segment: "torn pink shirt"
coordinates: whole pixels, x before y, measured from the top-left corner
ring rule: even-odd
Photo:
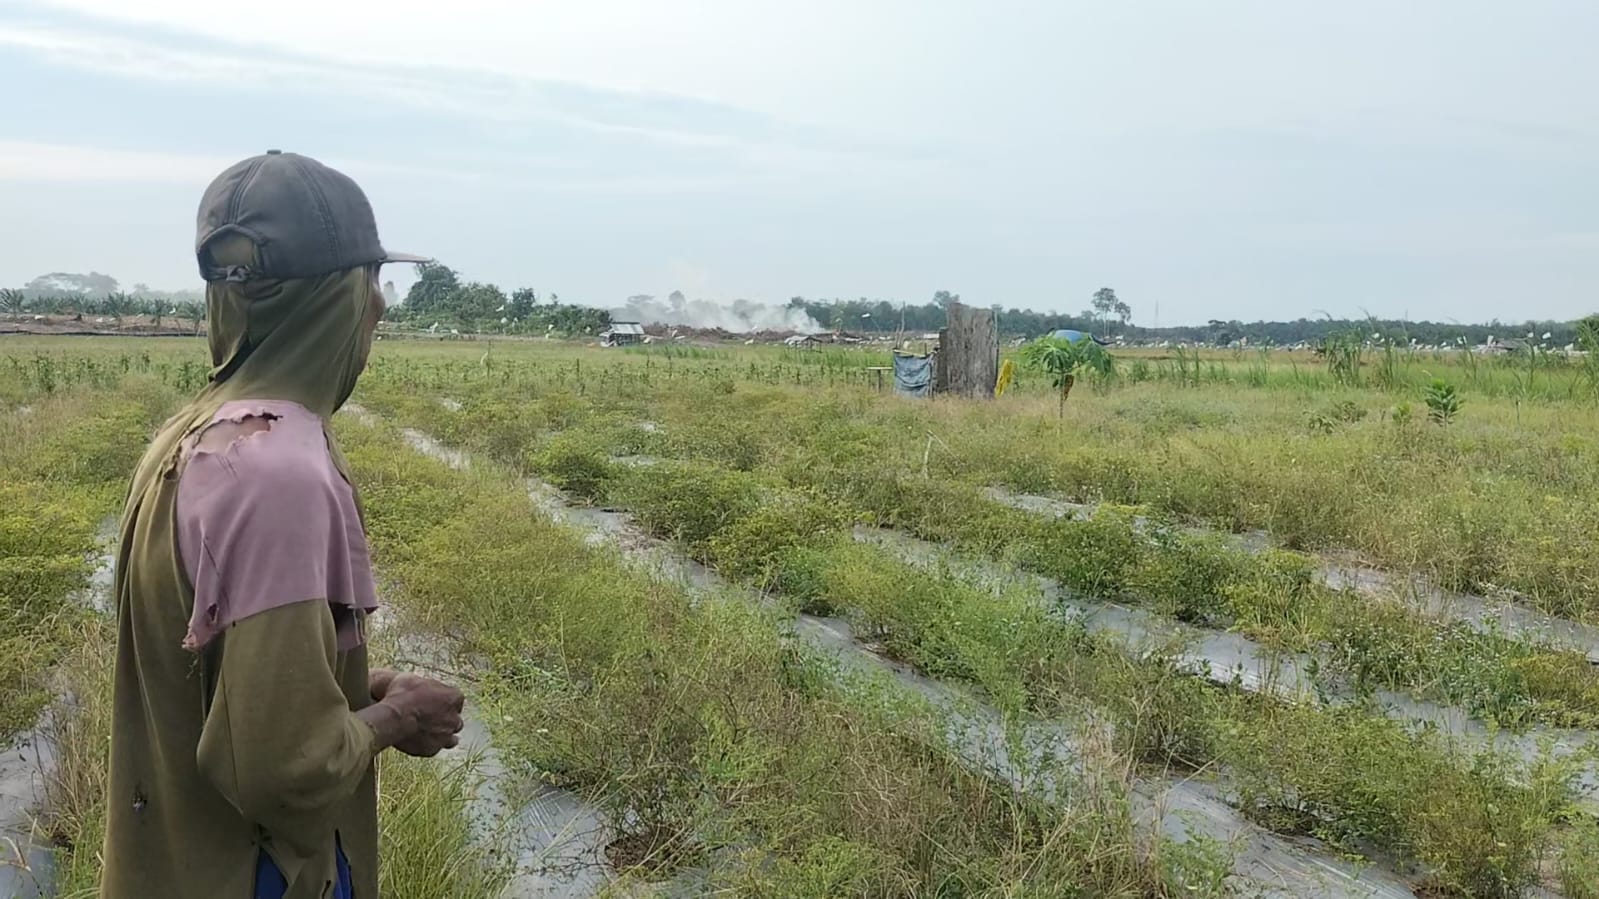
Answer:
[[[250,400],[225,403],[211,422],[258,417],[270,418],[270,429],[239,438],[220,453],[185,448],[189,456],[179,483],[176,514],[179,549],[194,592],[194,605],[183,647],[196,652],[233,623],[268,610],[306,600],[325,599],[333,608],[340,650],[349,650],[364,642],[364,616],[378,607],[368,547],[351,488],[332,463],[321,418],[301,405],[288,401]]]

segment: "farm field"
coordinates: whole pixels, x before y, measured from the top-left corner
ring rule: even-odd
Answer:
[[[1599,896],[1599,758],[1599,593],[1598,381],[1580,357],[1480,358],[1379,348],[1350,358],[1278,353],[1122,352],[1114,379],[1085,383],[1061,406],[1043,376],[1028,372],[997,402],[903,400],[874,389],[875,351],[665,345],[618,351],[530,341],[428,343],[385,340],[335,432],[359,478],[387,610],[377,646],[397,663],[445,670],[468,690],[480,738],[439,765],[384,761],[385,895],[623,895]],[[0,340],[0,691],[3,735],[56,756],[42,783],[35,843],[51,847],[57,895],[93,895],[109,635],[96,560],[145,435],[205,379],[203,343],[192,339],[30,338]],[[1434,378],[1456,388],[1463,404],[1445,414],[1427,401]]]

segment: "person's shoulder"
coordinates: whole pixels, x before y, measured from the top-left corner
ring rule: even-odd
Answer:
[[[210,423],[198,433],[189,452],[185,477],[209,480],[220,477],[235,485],[247,485],[253,494],[287,493],[292,500],[325,490],[335,472],[320,418],[297,404],[280,401],[239,401],[224,405]]]

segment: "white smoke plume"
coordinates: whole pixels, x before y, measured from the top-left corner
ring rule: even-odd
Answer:
[[[674,291],[663,301],[651,295],[630,296],[624,306],[609,310],[613,320],[701,328],[720,328],[727,331],[741,333],[767,330],[817,334],[824,329],[801,309],[761,304],[746,300],[737,300],[725,305],[703,300],[688,301],[680,291]]]

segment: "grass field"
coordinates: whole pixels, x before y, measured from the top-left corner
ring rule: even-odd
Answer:
[[[1123,353],[1117,376],[1075,391],[1061,414],[1049,384],[1030,372],[998,402],[905,401],[873,389],[872,351],[673,346],[611,351],[547,342],[381,342],[355,399],[366,412],[334,422],[360,482],[399,657],[422,639],[468,689],[497,757],[495,790],[510,797],[557,789],[604,822],[586,892],[760,895],[1291,895],[1317,891],[1262,875],[1261,858],[1336,869],[1321,895],[1599,896],[1593,733],[1599,724],[1599,488],[1595,381],[1584,358],[1423,355],[1382,347],[1353,360],[1281,353]],[[65,751],[47,817],[69,893],[93,887],[106,620],[84,604],[100,530],[150,429],[206,377],[198,340],[9,337],[0,347],[1,630],[4,733],[25,731],[57,695]],[[385,770],[385,894],[518,895],[517,815],[502,805],[486,823],[472,766],[456,762]],[[1441,378],[1465,400],[1448,424],[1430,420],[1426,386]],[[1169,808],[1191,802],[1200,815],[1186,826]]]

